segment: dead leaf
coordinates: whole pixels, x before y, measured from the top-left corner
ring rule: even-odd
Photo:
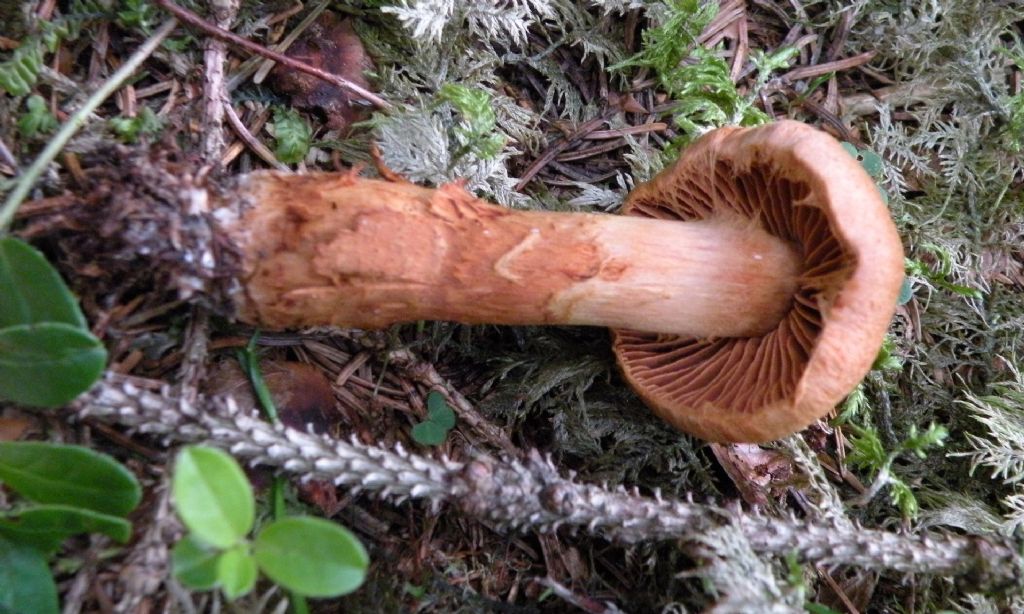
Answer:
[[[369,90],[370,86],[363,72],[371,69],[373,65],[349,19],[341,20],[334,13],[326,12],[287,51],[288,56],[344,78]],[[310,110],[319,110],[325,114],[328,127],[345,133],[353,123],[365,117],[368,107],[353,100],[353,96],[349,91],[289,67],[277,65],[271,73],[274,87],[280,92],[291,96],[292,106]]]
[[[321,371],[305,363],[295,362],[261,361],[260,368],[278,413],[279,420],[286,426],[303,431],[309,428],[318,433],[325,433],[329,431],[340,414],[335,411],[335,398],[331,383]],[[211,372],[204,389],[207,394],[232,396],[241,407],[255,407],[256,401],[251,384],[236,361],[225,361],[218,364]],[[339,512],[341,505],[335,486],[331,482],[313,480],[299,484],[298,488],[301,498],[319,508],[327,518]],[[269,485],[268,472],[256,471],[249,474],[256,488],[263,488]]]
[[[282,423],[289,427],[305,431],[309,425],[316,433],[327,433],[333,425],[332,420],[336,415],[334,394],[330,381],[316,368],[299,362],[262,361],[260,367]],[[256,400],[250,383],[236,361],[224,361],[213,369],[205,387],[207,394],[232,395],[240,406],[256,406]]]
[[[31,427],[35,426],[35,422],[28,417],[21,414],[15,410],[7,410],[0,418],[0,441],[8,442],[20,440]]]
[[[764,449],[752,444],[712,444],[711,448],[719,462],[736,486],[744,500],[751,505],[766,506],[770,499],[784,496],[786,487],[790,486],[793,469],[791,461],[779,452]]]

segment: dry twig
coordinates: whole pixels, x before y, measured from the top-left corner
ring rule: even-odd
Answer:
[[[966,586],[997,590],[1021,585],[1022,557],[1012,544],[976,536],[960,536],[931,532],[916,536],[864,528],[840,519],[796,519],[744,514],[713,505],[663,499],[658,492],[647,498],[635,492],[576,482],[571,475],[564,478],[550,461],[533,452],[526,460],[501,460],[482,455],[466,463],[415,455],[397,445],[393,450],[353,441],[342,441],[263,422],[255,411],[240,410],[231,398],[199,398],[194,405],[176,396],[168,385],[159,392],[147,390],[131,379],[111,374],[77,402],[77,414],[107,420],[178,443],[205,443],[222,447],[246,462],[271,466],[302,480],[326,480],[396,502],[420,498],[435,508],[448,504],[473,517],[484,519],[501,529],[556,530],[560,527],[578,529],[627,543],[648,540],[695,539],[717,528],[732,524],[745,536],[754,552],[775,556],[796,554],[800,559],[822,565],[855,565],[866,569],[956,577]]]

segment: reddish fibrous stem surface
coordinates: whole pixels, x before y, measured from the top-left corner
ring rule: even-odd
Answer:
[[[394,323],[427,320],[524,325],[558,324],[602,326],[699,337],[759,335],[773,328],[789,309],[800,272],[798,253],[748,220],[723,216],[691,223],[608,215],[511,210],[480,201],[455,184],[431,190],[408,183],[363,179],[351,174],[291,175],[271,172],[248,175],[239,188],[244,214],[227,230],[243,253],[243,291],[236,299],[241,319],[274,328],[328,325],[377,329]]]

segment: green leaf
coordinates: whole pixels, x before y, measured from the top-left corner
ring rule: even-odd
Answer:
[[[412,430],[412,436],[414,440],[422,445],[438,445],[444,442],[449,431],[454,427],[456,420],[454,412],[447,403],[442,394],[436,391],[431,391],[428,395],[427,399],[428,415],[425,421],[414,426]]]
[[[906,305],[913,297],[913,285],[910,277],[904,277],[897,301],[897,305]]]
[[[347,594],[357,589],[364,581],[369,558],[363,546],[350,531],[329,521],[311,517],[291,517],[276,521],[263,529],[254,543],[254,556],[261,570],[276,583],[300,595],[311,597],[331,597]]]
[[[901,446],[905,450],[910,451],[922,459],[926,458],[926,449],[933,446],[942,446],[949,434],[948,430],[944,427],[935,423],[931,423],[925,431],[920,432],[916,425],[911,425],[908,435]]]
[[[883,168],[883,159],[876,153],[870,150],[860,150],[859,154],[859,158],[862,166],[868,174],[877,179],[882,174]]]
[[[100,341],[87,331],[65,323],[47,322],[46,323],[18,325],[0,329],[0,400],[7,400],[26,405],[44,407],[59,407],[65,405],[90,388],[101,375],[106,363],[107,353]]]
[[[46,614],[59,612],[57,592],[51,573],[44,556],[40,551],[25,544],[16,543],[0,536],[0,612]]]
[[[815,603],[805,603],[805,610],[811,614],[841,614],[833,609],[827,606]]]
[[[445,429],[448,430],[454,427],[456,420],[454,412],[448,404],[442,394],[436,391],[432,391],[427,395],[428,420]]]
[[[933,278],[931,281],[941,288],[962,296],[975,299],[981,299],[985,296],[982,291],[972,287],[951,283],[942,278]]]
[[[134,509],[141,499],[141,489],[133,474],[111,457],[85,447],[41,442],[0,442],[0,480],[24,497],[37,503],[73,506],[116,516],[124,516]]]
[[[163,127],[163,120],[147,107],[143,106],[135,117],[118,117],[108,120],[111,127],[120,140],[126,143],[136,143],[140,136],[159,134]]]
[[[194,590],[208,590],[217,586],[218,578],[218,561],[222,551],[203,542],[193,535],[188,535],[176,543],[172,551],[172,567],[175,577],[185,586]]]
[[[19,133],[25,138],[31,138],[38,134],[51,132],[57,128],[58,122],[49,110],[44,98],[38,95],[31,95],[26,102],[27,112],[20,116],[17,123]]]
[[[859,151],[857,147],[851,143],[845,141],[841,141],[840,144],[842,148],[854,158],[858,158]]]
[[[16,49],[8,60],[0,63],[0,88],[13,96],[28,94],[32,89],[44,64],[44,45],[38,37],[29,37]]]
[[[890,492],[891,501],[899,508],[903,517],[908,518],[916,518],[919,511],[919,505],[910,487],[903,481],[891,476],[888,485]]]
[[[274,154],[280,161],[286,164],[298,163],[304,159],[309,150],[312,136],[312,132],[309,126],[296,111],[284,109],[274,108],[274,133],[276,144]]]
[[[903,362],[895,353],[897,348],[891,338],[887,336],[884,340],[874,361],[871,367],[872,370],[879,370],[883,371],[894,370],[900,370],[903,366]]]
[[[178,513],[185,524],[200,539],[214,546],[225,548],[231,547],[248,534],[253,527],[255,515],[252,486],[240,466],[229,454],[214,448],[193,446],[184,448],[179,454],[175,466],[173,481],[173,494]]]
[[[274,424],[279,423],[279,415],[271,393],[261,370],[257,345],[260,332],[256,331],[250,339],[244,350],[238,351],[238,360],[244,373],[249,380],[256,397],[267,416],[268,421]]]
[[[847,459],[852,466],[863,469],[868,469],[875,473],[890,461],[876,429],[851,425],[850,428],[853,432],[849,439],[853,449],[848,455]]]
[[[223,593],[228,600],[233,600],[250,592],[255,585],[258,574],[256,563],[252,555],[248,552],[247,544],[239,544],[221,554],[217,563],[217,577]]]
[[[458,84],[447,83],[440,88],[438,95],[440,99],[449,103],[462,115],[461,125],[456,129],[463,143],[462,154],[469,150],[475,151],[480,158],[489,159],[498,154],[504,146],[506,139],[497,129],[497,119],[492,98],[486,90],[473,88]]]
[[[27,508],[22,511],[0,517],[0,533],[14,540],[29,544],[47,553],[53,553],[67,537],[84,533],[102,533],[121,543],[126,543],[131,536],[131,523],[123,518],[76,507],[60,505],[46,505]]]
[[[9,237],[0,239],[0,329],[16,325],[49,322],[61,322],[80,328],[86,328],[86,322],[75,299],[57,272],[39,251],[19,239]]]
[[[411,431],[411,435],[416,442],[422,445],[434,446],[442,444],[445,440],[447,436],[448,430],[431,421],[429,421],[414,425]]]

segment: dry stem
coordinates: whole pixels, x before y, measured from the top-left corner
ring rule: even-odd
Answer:
[[[770,518],[711,505],[663,499],[658,492],[650,498],[622,489],[612,490],[562,477],[550,461],[533,452],[526,460],[501,460],[481,455],[466,463],[415,455],[398,446],[393,450],[352,441],[346,442],[262,422],[255,411],[239,409],[231,398],[199,398],[194,405],[174,396],[167,385],[158,392],[141,388],[142,381],[111,374],[77,403],[78,414],[113,422],[178,443],[204,443],[224,448],[246,462],[271,466],[302,480],[326,480],[397,502],[420,498],[435,508],[446,503],[503,529],[555,530],[563,526],[626,542],[672,539],[694,540],[729,523],[739,529],[756,553],[779,556],[795,553],[800,559],[822,565],[853,565],[874,570],[956,577],[967,586],[992,589],[1020,586],[1022,557],[1012,545],[977,536],[959,536],[931,532],[916,536],[862,528],[841,519]]]

